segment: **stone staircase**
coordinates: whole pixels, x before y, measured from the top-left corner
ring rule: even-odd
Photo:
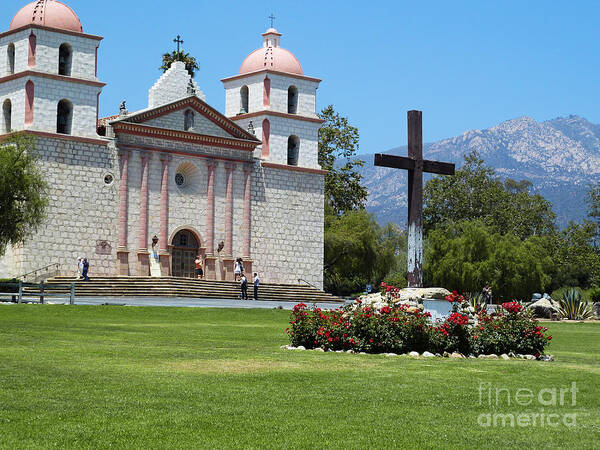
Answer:
[[[86,282],[69,277],[54,277],[46,281],[45,292],[54,293],[67,293],[66,284],[75,283],[75,297],[178,297],[224,299],[238,299],[240,294],[239,282],[198,280],[187,278],[165,277],[95,277]],[[298,285],[261,283],[259,290],[259,300],[267,300],[312,303],[313,302],[340,302],[344,301],[339,298],[308,285]],[[253,293],[253,286],[249,283],[248,294],[251,299]]]

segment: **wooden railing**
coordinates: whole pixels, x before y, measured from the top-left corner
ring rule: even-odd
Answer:
[[[75,283],[72,283],[63,285],[51,284],[52,289],[68,289],[69,293],[59,293],[50,291],[46,291],[47,284],[43,282],[38,284],[30,283],[24,283],[20,281],[13,283],[2,283],[2,286],[16,288],[18,288],[18,292],[0,292],[0,297],[10,297],[18,303],[23,303],[23,298],[38,297],[41,304],[45,304],[45,300],[47,297],[54,298],[60,298],[69,299],[69,304],[75,304]]]

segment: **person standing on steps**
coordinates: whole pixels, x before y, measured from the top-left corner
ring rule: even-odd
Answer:
[[[241,277],[242,269],[242,262],[241,258],[237,258],[234,264],[234,277],[235,281],[239,281]]]
[[[246,277],[244,273],[242,271],[240,284],[241,288],[241,299],[244,300],[248,300],[248,296],[247,289],[248,285]]]
[[[77,280],[80,280],[82,276],[83,265],[83,261],[81,257],[78,257],[77,262]]]
[[[89,267],[89,263],[86,257],[85,259],[84,257],[82,267],[83,265],[82,272],[82,273],[84,281],[89,281],[88,275]]]
[[[195,271],[197,279],[202,279],[203,277],[203,263],[202,259],[200,255],[197,255],[197,257],[195,261]]]
[[[253,283],[254,287],[254,294],[253,298],[256,302],[258,299],[258,289],[260,282],[259,278],[257,273],[254,273],[254,279]]]

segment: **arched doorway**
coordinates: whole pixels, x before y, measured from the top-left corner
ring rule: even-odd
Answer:
[[[172,277],[178,277],[195,278],[195,259],[200,250],[200,244],[194,234],[190,230],[181,230],[173,237],[171,247],[172,269]]]

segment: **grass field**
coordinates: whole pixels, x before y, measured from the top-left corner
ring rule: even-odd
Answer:
[[[600,437],[600,323],[549,323],[554,338],[548,352],[556,356],[555,362],[424,359],[279,350],[287,341],[284,331],[290,312],[278,310],[247,310],[19,305],[0,307],[0,446],[4,448],[190,447],[321,448],[507,448],[598,448]],[[542,412],[576,415],[577,426],[479,427],[479,414]],[[530,389],[536,397],[541,389],[569,387],[577,382],[576,406],[572,405],[570,392],[564,406],[515,405],[514,396],[518,388]],[[493,388],[507,388],[513,397],[510,406],[503,394],[499,405],[484,392],[480,402],[479,383],[489,382]]]

